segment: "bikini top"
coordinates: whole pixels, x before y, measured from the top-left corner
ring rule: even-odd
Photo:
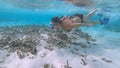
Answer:
[[[70,19],[76,17],[76,16],[80,18],[81,19],[81,23],[84,23],[83,19],[84,15],[82,14],[75,14],[71,16]]]

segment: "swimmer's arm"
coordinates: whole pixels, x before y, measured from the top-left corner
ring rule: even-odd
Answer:
[[[94,13],[98,10],[96,9],[92,11],[88,13],[89,14],[85,17],[89,18],[94,14],[96,14]]]

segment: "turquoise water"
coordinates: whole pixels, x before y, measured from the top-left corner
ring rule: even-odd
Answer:
[[[49,23],[50,19],[54,16],[71,15],[75,13],[80,13],[87,14],[90,10],[96,8],[100,10],[96,13],[96,14],[103,11],[105,16],[109,17],[110,19],[110,20],[109,24],[105,26],[107,28],[113,30],[119,31],[120,26],[119,22],[120,18],[120,13],[119,15],[120,10],[120,8],[119,10],[120,5],[118,0],[114,1],[115,0],[105,1],[99,1],[95,0],[95,4],[91,5],[89,6],[91,7],[77,7],[73,5],[70,3],[64,1],[50,0],[52,1],[46,0],[45,1],[39,0],[32,1],[24,0],[20,0],[22,1],[16,0],[11,0],[13,1],[5,0],[0,0],[0,26],[5,26],[9,24],[9,26],[14,25],[26,25],[33,24],[40,25],[42,24],[49,25]],[[110,11],[112,12],[107,12],[101,9],[111,10]],[[94,20],[97,17],[93,17]]]
[[[120,68],[120,45],[120,12],[120,5],[119,0],[90,0],[95,2],[93,3],[85,6],[79,7],[69,2],[62,0],[0,0],[0,68],[43,68],[43,64],[48,63],[53,64],[53,66],[57,66],[54,68],[63,68],[64,64],[66,64],[66,60],[68,60],[70,64],[73,68]],[[56,48],[52,50],[54,51],[50,51],[44,48],[44,46],[48,44],[53,45],[51,44],[55,45],[57,41],[53,42],[49,42],[48,40],[53,39],[54,41],[53,33],[52,29],[50,29],[50,21],[53,16],[59,16],[65,15],[69,16],[74,14],[75,13],[81,13],[86,15],[89,12],[95,8],[99,10],[89,19],[92,20],[98,20],[101,18],[100,17],[96,15],[102,12],[104,13],[103,17],[107,17],[110,19],[109,23],[105,25],[101,25],[99,24],[92,27],[80,27],[80,30],[84,32],[82,33],[83,32],[78,31],[64,34],[64,32],[58,32],[58,35],[67,36],[68,36],[68,39],[72,40],[75,38],[74,37],[78,39],[74,42],[79,42],[77,44],[73,44],[64,42],[65,41],[66,38],[58,41],[63,41],[64,43],[62,43],[67,45],[71,47],[72,48],[67,48],[67,47],[62,49]],[[21,42],[26,41],[26,39],[37,39],[38,44],[37,42],[36,47],[37,51],[38,49],[37,55],[32,55],[28,53],[30,56],[24,59],[19,59],[17,55],[19,48],[12,52],[12,53],[3,49],[9,49],[9,43],[10,45],[14,44],[15,43],[10,43],[11,41],[16,42],[16,40],[18,40],[16,44],[17,46],[17,43],[20,47],[19,40],[21,44]],[[87,43],[85,38],[84,40],[84,36],[87,38],[87,36],[90,36],[97,41],[93,44],[95,42],[91,42],[90,47],[86,48],[82,48],[81,46],[85,47],[83,46],[85,45],[79,44],[80,43]],[[82,65],[78,60],[82,60],[81,59],[80,55],[87,56],[86,58],[82,57],[87,62],[86,66]],[[34,41],[32,41],[29,45],[31,46]],[[105,59],[109,61],[103,62],[106,60],[102,58],[107,58]],[[33,26],[35,25],[41,25],[43,26]],[[12,26],[10,27],[5,27],[7,26]],[[77,52],[76,54],[71,54],[74,53]],[[44,55],[46,55],[45,58],[44,57],[43,59]],[[29,51],[29,46],[28,45],[28,49]],[[31,50],[30,50],[31,53],[33,51]],[[48,27],[42,25],[48,25],[46,26]],[[77,49],[78,51],[74,50]],[[56,31],[55,34],[57,34]],[[55,47],[57,47],[56,46],[52,46]],[[45,39],[48,38],[50,39]]]

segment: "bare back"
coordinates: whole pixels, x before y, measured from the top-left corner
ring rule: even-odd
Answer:
[[[70,24],[74,23],[71,21],[73,20],[71,20],[69,18],[65,19],[62,23],[61,26],[64,30],[69,31],[73,28],[70,27]]]
[[[63,22],[62,20],[61,26],[64,30],[69,31],[70,31],[74,28],[81,26],[83,26],[84,23],[81,23],[79,20],[79,18],[74,19],[76,18],[73,19],[75,20],[72,20],[67,17]]]

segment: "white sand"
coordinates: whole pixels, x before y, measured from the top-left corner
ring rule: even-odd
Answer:
[[[64,48],[58,49],[60,48],[56,48],[52,51],[48,50],[42,47],[47,43],[42,43],[42,46],[39,46],[37,47],[38,51],[37,55],[30,55],[27,57],[23,59],[19,59],[17,55],[16,56],[16,52],[11,54],[10,56],[5,59],[4,63],[1,63],[0,66],[2,68],[2,67],[9,68],[44,68],[45,63],[46,64],[49,64],[49,66],[52,66],[56,68],[64,68],[65,65],[67,65],[67,61],[68,61],[69,67],[76,68],[120,68],[120,42],[120,33],[116,33],[107,31],[98,31],[100,32],[90,29],[92,30],[87,31],[90,35],[91,33],[93,37],[97,39],[97,45],[91,45],[90,47],[86,48],[81,48],[81,46],[79,45],[71,45],[70,44],[71,48],[66,47]],[[44,37],[47,37],[45,34]],[[0,54],[1,55],[2,55],[2,51]]]

